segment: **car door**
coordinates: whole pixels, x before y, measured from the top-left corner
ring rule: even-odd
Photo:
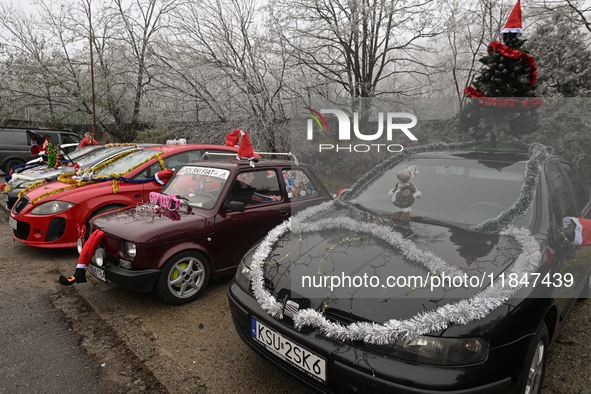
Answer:
[[[266,235],[268,231],[288,218],[289,214],[288,200],[280,186],[278,170],[272,169],[260,169],[256,168],[243,170],[237,173],[228,189],[224,202],[215,217],[216,247],[217,252],[216,261],[217,270],[226,270],[234,268],[249,248]],[[226,205],[231,201],[236,201],[245,203],[244,212],[231,211]]]
[[[591,219],[591,208],[590,191],[588,186],[582,179],[575,168],[569,163],[562,161],[557,164],[570,187],[576,206],[577,218]],[[588,286],[587,277],[591,264],[591,247],[579,246],[574,245],[574,252],[575,256],[571,271],[577,280],[577,284],[581,281],[583,286]]]
[[[581,213],[573,197],[574,194],[571,186],[564,174],[561,170],[558,162],[549,163],[548,170],[548,184],[550,192],[552,219],[552,230],[557,245],[555,248],[556,253],[551,265],[550,280],[543,284],[556,300],[556,304],[560,307],[560,320],[565,315],[572,306],[574,302],[575,289],[582,283],[581,272],[581,265],[578,264],[571,252],[572,250],[575,254],[580,254],[580,247],[571,248],[558,246],[565,243],[561,230],[562,226],[562,219],[565,217],[579,217]],[[573,278],[573,283],[569,287],[564,280],[565,279]]]

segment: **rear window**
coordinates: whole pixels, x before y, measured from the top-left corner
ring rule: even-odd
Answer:
[[[79,143],[80,141],[80,137],[74,134],[62,134],[62,144],[75,143]]]

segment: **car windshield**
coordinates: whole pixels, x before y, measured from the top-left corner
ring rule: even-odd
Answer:
[[[487,219],[494,218],[512,206],[518,199],[524,181],[525,163],[514,163],[457,159],[444,159],[438,158],[409,160],[384,173],[356,198],[349,202],[361,204],[360,207],[382,214],[389,214],[399,210],[393,204],[389,192],[399,182],[395,173],[415,164],[419,172],[411,181],[422,194],[412,205],[411,217],[425,217],[433,220],[472,225],[478,225]],[[531,221],[533,209],[530,209],[515,225],[527,226]]]
[[[94,176],[108,176],[114,174],[125,174],[131,170],[134,167],[145,161],[155,155],[162,152],[151,150],[137,150],[111,163],[97,171],[94,172]]]
[[[119,147],[111,147],[107,148],[99,149],[92,151],[76,160],[76,163],[80,165],[82,168],[86,168],[92,166],[101,162],[106,159],[128,150],[133,149],[133,147],[128,147],[127,149]]]
[[[193,208],[211,209],[216,205],[219,198],[229,176],[230,170],[209,167],[189,166],[184,166],[166,186],[162,193],[169,195],[177,195],[183,198]]]
[[[86,155],[91,153],[96,150],[100,150],[104,148],[100,147],[98,148],[95,146],[85,146],[87,147],[80,148],[69,153],[68,152],[66,157],[68,157],[74,161],[85,156]]]

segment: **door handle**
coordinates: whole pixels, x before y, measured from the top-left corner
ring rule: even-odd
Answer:
[[[283,208],[279,208],[279,211],[280,215],[287,215],[289,213],[289,209],[285,207]]]

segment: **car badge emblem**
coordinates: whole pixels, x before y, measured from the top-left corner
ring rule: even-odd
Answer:
[[[299,311],[299,304],[291,300],[287,300],[284,307],[284,315],[288,317],[293,318],[295,314]]]

